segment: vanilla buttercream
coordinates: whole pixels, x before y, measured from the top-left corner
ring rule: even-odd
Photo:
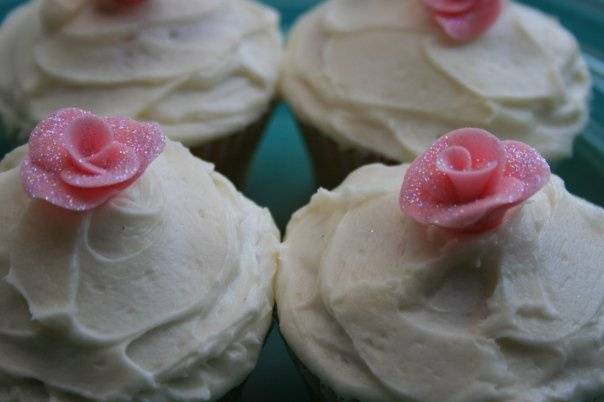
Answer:
[[[272,318],[273,298],[272,288],[279,234],[270,214],[246,199],[210,165],[195,158],[180,144],[168,142],[164,151],[137,182],[104,205],[86,213],[72,212],[26,196],[21,186],[19,166],[27,147],[18,148],[0,164],[0,222],[0,401],[22,402],[171,401],[214,401],[241,383],[254,367]]]
[[[371,164],[356,171],[332,192],[320,190],[306,207],[297,212],[289,224],[280,259],[276,295],[282,334],[301,362],[325,384],[345,400],[373,401],[462,402],[547,402],[588,400],[604,392],[604,273],[602,267],[604,244],[604,210],[570,194],[557,176],[511,215],[510,219],[494,231],[476,235],[459,235],[417,223],[401,213],[398,202],[400,187],[407,165],[392,167]]]
[[[266,112],[274,94],[280,57],[280,35],[278,31],[278,16],[274,10],[248,0],[150,0],[142,4],[112,12],[101,10],[97,1],[81,0],[34,0],[14,10],[0,28],[0,116],[11,138],[24,143],[32,127],[52,111],[63,107],[76,106],[103,115],[120,115],[160,122],[167,136],[188,146],[197,146],[211,140],[243,129],[257,120]]]
[[[591,79],[575,38],[553,19],[536,10],[510,1],[495,25],[480,38],[467,44],[457,44],[447,41],[421,0],[329,0],[304,16],[293,29],[284,57],[280,90],[300,120],[336,140],[342,147],[367,149],[394,161],[408,162],[421,153],[443,133],[462,126],[482,127],[501,138],[514,139],[530,144],[550,160],[571,155],[573,141],[587,122]]]

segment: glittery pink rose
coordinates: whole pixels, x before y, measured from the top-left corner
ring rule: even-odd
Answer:
[[[448,36],[452,39],[463,42],[475,39],[484,33],[494,24],[501,12],[503,7],[503,0],[423,0],[426,5],[432,12],[435,20],[445,33]]]
[[[439,139],[410,165],[405,176],[400,197],[400,204],[402,211],[419,222],[462,232],[479,232],[492,229],[503,222],[509,209],[520,204],[533,195],[549,181],[550,171],[548,164],[538,152],[526,144],[515,141],[501,141],[493,135],[483,130],[472,128],[464,128],[452,132]]]
[[[165,139],[159,126],[154,123],[141,123],[127,118],[117,117],[99,118],[89,112],[73,108],[68,108],[52,113],[33,130],[29,140],[29,153],[21,164],[21,178],[25,191],[30,197],[45,200],[54,205],[74,211],[84,211],[92,209],[102,204],[132,184],[137,178],[141,176],[149,164],[161,153],[165,144]]]

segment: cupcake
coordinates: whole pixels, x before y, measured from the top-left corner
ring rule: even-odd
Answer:
[[[319,184],[332,188],[354,169],[364,164],[375,162],[394,164],[412,161],[443,133],[461,126],[481,126],[500,137],[529,143],[549,160],[571,156],[573,140],[586,124],[591,81],[575,38],[553,19],[536,10],[512,1],[494,0],[328,0],[304,16],[293,29],[285,52],[279,91],[291,106],[301,128],[313,160]]]
[[[0,28],[0,114],[6,137],[14,144],[25,142],[34,125],[57,108],[78,106],[102,115],[121,115],[160,123],[169,138],[182,143],[195,154],[215,164],[218,170],[237,180],[241,179],[269,116],[276,85],[281,43],[276,12],[253,1],[244,0],[35,0],[15,9]]]
[[[121,118],[102,118],[78,109],[64,109],[50,115],[33,130],[28,145],[15,149],[0,164],[0,349],[0,402],[96,402],[101,401],[144,402],[234,401],[240,386],[254,367],[272,318],[273,298],[272,288],[279,234],[270,214],[242,196],[227,179],[213,171],[212,165],[195,158],[179,143],[164,139],[158,125]]]
[[[604,393],[604,277],[602,270],[604,243],[604,210],[568,193],[561,179],[549,173],[547,162],[531,147],[513,140],[502,141],[482,130],[464,129],[445,135],[411,165],[388,166],[373,164],[356,170],[332,192],[321,188],[308,205],[293,215],[281,250],[276,292],[280,329],[318,401],[517,402],[590,401]]]

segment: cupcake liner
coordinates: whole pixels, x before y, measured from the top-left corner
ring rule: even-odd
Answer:
[[[345,148],[329,137],[323,134],[314,127],[298,121],[298,124],[302,133],[314,166],[314,170],[317,183],[320,187],[331,189],[340,184],[351,172],[364,165],[375,163],[383,163],[389,165],[396,165],[400,163],[373,152],[351,147]]]
[[[265,130],[272,113],[273,107],[270,107],[268,111],[259,119],[242,130],[224,137],[213,140],[196,147],[190,149],[192,154],[206,161],[214,164],[217,171],[229,178],[236,186],[240,186],[244,183],[250,163],[255,152],[257,146]]]

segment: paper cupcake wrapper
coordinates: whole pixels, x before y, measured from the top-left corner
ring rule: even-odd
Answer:
[[[272,114],[273,107],[270,107],[268,111],[256,121],[241,131],[208,142],[191,149],[192,154],[206,161],[214,164],[217,171],[229,178],[238,187],[244,184],[250,164],[255,153],[256,148],[264,132]]]
[[[315,177],[318,185],[327,189],[332,189],[338,185],[353,171],[362,166],[373,163],[381,163],[389,165],[396,165],[401,163],[370,151],[351,147],[345,148],[329,137],[323,134],[317,129],[298,120],[298,123],[314,166]]]

